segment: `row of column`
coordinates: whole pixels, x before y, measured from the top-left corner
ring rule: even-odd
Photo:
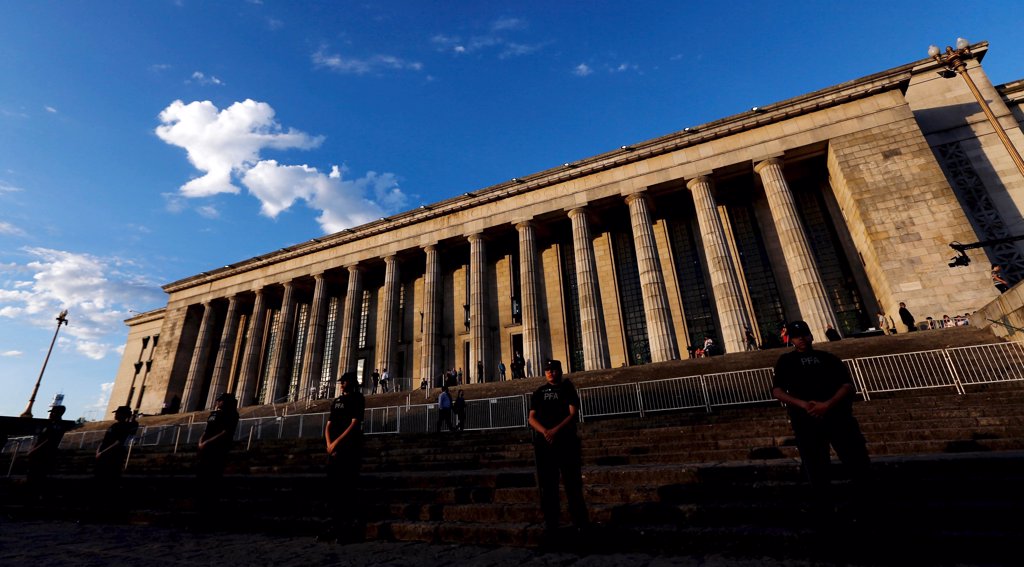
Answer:
[[[754,169],[761,178],[786,261],[801,315],[818,337],[836,321],[778,157],[759,162]],[[692,194],[725,351],[738,353],[745,348],[745,328],[751,324],[708,176],[700,176],[686,183]],[[625,197],[629,210],[652,360],[658,362],[680,358],[674,335],[668,297],[648,203],[644,191]],[[600,307],[597,268],[586,208],[570,209],[585,371],[609,367],[607,335]],[[539,296],[539,264],[534,222],[516,223],[520,253],[523,353],[529,375],[540,375],[540,361],[549,354],[541,329],[542,300]],[[470,378],[480,382],[479,368],[492,368],[487,343],[486,240],[478,233],[467,236],[470,247],[469,283]],[[424,247],[425,257],[421,377],[430,381],[440,373],[441,299],[442,290],[440,262],[435,244]],[[316,276],[299,391],[306,392],[318,379],[322,370],[328,296],[323,273]],[[376,368],[393,368],[394,349],[400,275],[396,256],[386,256],[381,325],[376,342]],[[343,308],[338,373],[355,370],[355,352],[362,298],[362,267],[349,265],[347,291]],[[241,363],[238,395],[244,404],[256,394],[265,321],[265,301],[262,289],[257,290],[250,329]],[[294,317],[293,284],[285,282],[280,329],[272,351],[267,403],[272,402],[286,367],[285,353],[291,352],[291,322]],[[238,325],[237,298],[231,296],[205,407],[211,407],[216,396],[226,387]],[[212,314],[211,303],[206,301],[182,400],[183,410],[199,409],[199,382],[211,342]]]

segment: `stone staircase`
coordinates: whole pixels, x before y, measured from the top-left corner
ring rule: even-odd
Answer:
[[[1023,533],[1018,518],[1024,504],[1024,382],[972,386],[963,396],[948,389],[884,394],[854,405],[869,444],[875,482],[868,494],[853,499],[838,463],[836,488],[840,503],[858,504],[858,522],[848,522],[842,513],[826,523],[807,513],[808,503],[788,422],[779,404],[724,408],[594,420],[582,424],[585,494],[595,528],[590,534],[565,538],[578,549],[593,552],[678,552],[758,557],[821,559],[837,552],[869,560],[891,546],[913,564],[952,561],[1004,564]],[[515,546],[540,546],[541,532],[530,435],[526,428],[438,434],[368,436],[361,495],[369,539]],[[316,534],[327,514],[323,503],[328,490],[321,439],[262,441],[246,453],[241,442],[235,448],[217,510],[219,528],[273,534]],[[208,528],[195,497],[193,444],[174,454],[169,447],[138,447],[124,478],[125,514],[107,520]],[[90,451],[66,451],[59,474],[41,506],[26,489],[16,462],[13,476],[0,482],[3,513],[12,518],[55,518],[88,520],[104,509],[93,488]],[[928,341],[969,336],[952,330],[915,333]],[[619,381],[636,381],[652,369],[622,371]],[[728,357],[674,363],[733,364]],[[513,381],[521,390],[536,388],[537,381]],[[828,347],[878,339],[862,339],[824,345]]]

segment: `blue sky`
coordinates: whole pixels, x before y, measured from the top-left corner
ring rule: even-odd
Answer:
[[[44,375],[34,413],[42,417],[53,394],[64,392],[69,417],[106,418],[103,414],[127,333],[123,319],[166,304],[160,285],[390,214],[856,78],[924,57],[930,43],[952,44],[958,36],[992,43],[984,66],[995,84],[1024,78],[1024,13],[1017,2],[556,2],[331,2],[147,0],[138,2],[0,1],[0,388],[0,415],[18,415],[25,407],[63,307],[71,311]]]

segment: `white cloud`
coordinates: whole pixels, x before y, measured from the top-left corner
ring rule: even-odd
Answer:
[[[391,55],[378,54],[367,58],[350,57],[329,53],[323,47],[312,55],[313,64],[317,67],[323,67],[339,73],[362,75],[378,71],[382,69],[420,71],[423,67],[422,63],[414,61],[407,61]]]
[[[212,85],[223,86],[225,83],[213,75],[207,76],[203,73],[199,71],[194,71],[189,80],[185,80],[186,84],[193,82],[203,85]]]
[[[94,399],[93,403],[86,405],[84,414],[88,416],[93,415],[100,415],[99,419],[106,419],[105,413],[109,404],[114,385],[114,381],[100,384],[100,391]]]
[[[7,350],[9,351],[0,352],[0,356],[7,357],[20,357],[23,353],[22,351],[12,350]]]
[[[313,147],[323,139],[290,129],[286,134],[273,119],[274,110],[265,103],[248,100],[220,112],[209,102],[185,104],[177,100],[160,115],[166,124],[157,128],[158,135],[167,142],[187,149],[190,161],[198,168],[208,172],[206,176],[190,181],[176,194],[164,194],[168,211],[177,213],[188,208],[185,198],[207,197],[218,193],[237,193],[240,189],[231,182],[236,178],[261,204],[261,214],[273,219],[300,200],[321,213],[317,220],[325,232],[333,232],[369,221],[406,207],[407,199],[393,174],[369,172],[364,178],[352,180],[342,179],[343,170],[335,166],[329,174],[309,165],[287,165],[272,159],[259,160],[260,152],[266,148]],[[219,212],[212,204],[195,209],[199,214],[209,218],[218,218]]]
[[[537,43],[531,44],[513,41],[506,37],[511,33],[527,28],[526,21],[518,18],[500,18],[490,25],[489,33],[473,36],[464,41],[461,37],[444,34],[436,34],[429,39],[439,51],[463,54],[496,50],[500,59],[504,59],[531,54],[541,50],[546,43]]]
[[[26,234],[23,230],[16,226],[10,223],[6,222],[0,221],[0,234],[3,234],[15,236],[25,236]]]
[[[220,212],[215,206],[211,205],[205,205],[203,206],[197,207],[196,212],[201,216],[205,218],[212,219],[216,219],[220,217]]]
[[[328,175],[308,165],[291,166],[278,164],[275,160],[266,160],[259,163],[246,173],[243,182],[252,194],[258,197],[262,203],[261,213],[273,219],[299,199],[306,201],[309,207],[322,211],[317,220],[326,234],[371,221],[388,213],[403,208],[407,203],[407,198],[401,190],[394,175],[370,172],[362,178],[354,180],[343,180],[344,169],[335,166]]]
[[[112,337],[119,338],[123,331],[122,321],[130,316],[129,306],[160,305],[165,299],[157,284],[133,272],[135,265],[117,258],[102,258],[90,255],[43,248],[22,248],[34,259],[23,265],[0,266],[0,271],[32,273],[30,286],[23,281],[6,281],[0,288],[0,316],[20,320],[24,323],[47,329],[54,327],[55,315],[63,308],[69,309],[68,324],[61,338],[68,337],[74,350],[90,358],[97,359],[102,358],[114,350]]]
[[[57,109],[51,106],[46,105],[44,108],[47,112],[56,114],[58,111]]]
[[[0,181],[0,194],[5,193],[21,192],[24,189],[9,184],[3,181]]]
[[[609,71],[613,73],[619,73],[627,71],[638,71],[638,66],[634,64],[621,63],[618,65],[613,67],[609,67]]]
[[[526,28],[526,21],[518,18],[505,17],[497,20],[492,24],[491,29],[494,31],[518,30]]]
[[[583,77],[587,76],[593,73],[592,69],[585,63],[578,64],[573,70],[573,74]]]
[[[297,148],[305,149],[318,146],[324,140],[293,129],[284,131],[276,121],[274,109],[268,104],[247,99],[220,111],[211,101],[197,101],[186,104],[177,99],[158,115],[163,125],[156,127],[156,134],[167,143],[186,149],[190,163],[206,174],[188,182],[179,189],[184,197],[203,197],[223,193],[239,193],[239,188],[232,184],[232,172],[239,172],[257,161],[261,150],[268,148],[280,149]]]

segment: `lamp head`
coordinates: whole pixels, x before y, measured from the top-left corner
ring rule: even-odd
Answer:
[[[960,37],[958,37],[956,43],[956,48],[957,50],[961,50],[966,49],[969,45],[969,43],[967,39]]]
[[[938,46],[934,45],[930,45],[928,49],[928,55],[933,58],[938,57],[941,52],[940,48]]]

